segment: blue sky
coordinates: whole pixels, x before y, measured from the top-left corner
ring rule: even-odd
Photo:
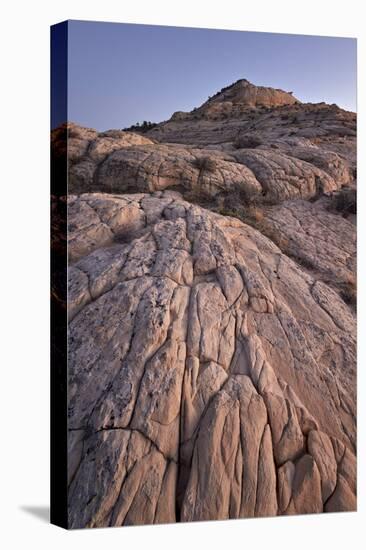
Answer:
[[[203,103],[210,95],[240,78],[246,78],[255,84],[280,88],[291,92],[302,101],[335,103],[348,110],[356,111],[356,40],[351,38],[341,38],[203,29],[198,29],[96,22],[70,21],[68,29],[68,107],[68,120],[100,130],[126,127],[138,121],[148,120],[157,122],[168,119],[175,110],[189,110]]]

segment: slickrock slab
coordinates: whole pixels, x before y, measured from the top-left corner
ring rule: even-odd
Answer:
[[[329,285],[283,253],[273,242],[258,231],[234,218],[222,216],[185,201],[179,194],[168,191],[119,195],[95,193],[69,197],[68,213],[69,233],[69,519],[71,527],[92,527],[352,510],[356,507],[355,313]],[[327,251],[339,250],[339,265],[352,270],[336,240],[333,224],[323,223],[319,269],[329,269]],[[298,203],[301,220],[287,226],[311,231],[307,216],[318,221],[316,205]],[[291,202],[282,208],[292,217]],[[271,212],[273,222],[283,214]]]
[[[318,279],[334,286],[344,293],[348,288],[355,287],[356,267],[356,225],[352,215],[345,217],[329,208],[331,203],[330,198],[324,197],[314,203],[302,200],[292,201],[286,201],[281,204],[264,209],[263,232],[275,235],[276,241],[284,252],[300,263],[303,268],[311,271]]]
[[[255,148],[245,148],[222,151],[214,149],[199,149],[186,146],[169,144],[126,144],[122,139],[98,138],[88,144],[87,152],[72,161],[69,171],[69,193],[79,193],[97,191],[112,193],[151,192],[172,188],[180,191],[188,197],[192,197],[199,201],[203,199],[217,201],[220,197],[243,192],[247,197],[263,196],[276,202],[293,198],[310,198],[339,189],[342,185],[351,184],[354,180],[352,169],[347,160],[336,153],[325,151],[317,146],[295,145],[299,142],[281,140],[275,149],[265,145]],[[71,144],[71,155],[75,154]]]

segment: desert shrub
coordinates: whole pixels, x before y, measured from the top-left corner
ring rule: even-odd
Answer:
[[[345,303],[354,307],[356,307],[357,303],[357,289],[356,282],[349,281],[344,283],[340,285],[340,294]]]
[[[253,133],[254,134],[246,134],[237,136],[234,142],[234,146],[238,149],[247,148],[255,148],[262,144],[262,140],[258,135]]]
[[[154,128],[158,125],[157,124],[150,121],[144,121],[141,123],[137,122],[136,124],[132,125],[129,127],[123,128],[123,131],[129,131],[137,133],[145,133]]]
[[[223,216],[228,216],[237,218],[242,219],[237,210],[232,210],[224,206],[219,206],[221,207],[216,208],[216,212],[222,215]]]
[[[217,200],[218,208],[216,209],[220,214],[235,217],[255,227],[260,226],[264,218],[264,213],[262,207],[262,202],[261,197],[253,193],[253,191],[242,188],[228,194],[223,195]]]
[[[239,209],[245,206],[248,206],[253,203],[254,197],[253,191],[248,190],[244,187],[240,188],[237,188],[224,196],[224,199],[223,199],[225,207],[232,210]]]
[[[316,269],[316,267],[310,258],[304,257],[306,256],[302,256],[295,254],[291,254],[288,250],[287,252],[288,256],[292,258],[295,262],[306,269],[312,270]]]
[[[357,194],[356,189],[350,188],[342,188],[341,190],[333,195],[331,200],[330,209],[332,209],[343,214],[356,214],[357,210]]]
[[[258,224],[262,222],[264,218],[264,213],[258,206],[252,205],[248,207],[248,215]]]
[[[204,156],[202,157],[198,157],[194,159],[193,164],[196,168],[202,171],[210,172],[214,172],[216,170],[217,166],[216,160],[213,158],[208,156]]]
[[[201,184],[197,184],[188,191],[183,192],[184,199],[190,203],[199,204],[209,208],[212,203],[213,197],[210,188]]]
[[[281,251],[303,266],[310,269],[314,267],[307,259],[293,255],[291,245],[289,239],[281,232],[279,228],[268,220],[265,215],[266,211],[261,202],[257,202],[257,200],[249,198],[248,202],[240,202],[237,197],[237,192],[232,195],[224,197],[220,207],[214,209],[222,215],[234,217],[251,226],[259,231],[279,247]]]

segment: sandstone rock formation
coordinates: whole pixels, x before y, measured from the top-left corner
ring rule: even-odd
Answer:
[[[237,97],[237,84],[210,100],[199,109],[178,117],[174,115],[170,121],[158,125],[146,135],[115,130],[101,133],[74,125],[69,128],[68,149],[69,171],[68,176],[69,192],[74,193],[101,191],[111,193],[124,193],[132,191],[150,192],[172,188],[181,192],[188,198],[206,199],[216,202],[223,195],[231,194],[234,189],[264,195],[270,200],[279,201],[292,198],[310,198],[320,193],[337,190],[343,185],[351,185],[355,180],[355,150],[356,122],[354,114],[326,104],[302,104],[284,92],[269,89],[267,107],[262,103],[252,108],[249,100],[235,103],[242,111],[231,110],[224,116],[212,116],[212,104],[216,110],[225,108],[229,96]],[[260,98],[264,94],[259,87],[253,95]],[[248,84],[243,90],[251,89],[256,87]]]
[[[330,198],[324,197],[314,202],[300,200],[294,201],[286,201],[279,205],[269,207],[263,210],[264,217],[261,223],[262,231],[272,237],[285,253],[299,263],[303,269],[307,270],[328,284],[336,288],[347,301],[347,289],[355,285],[356,273],[356,235],[355,218],[351,216],[343,217],[330,209]]]
[[[56,154],[64,153],[58,143],[60,132],[69,131],[68,266],[69,372],[69,525],[75,528],[345,511],[356,510],[356,308],[347,291],[355,286],[356,238],[354,216],[332,209],[332,198],[341,188],[355,188],[355,116],[334,106],[302,104],[287,92],[256,87],[243,80],[223,90],[193,113],[176,115],[144,136],[118,130],[101,133],[72,125],[53,134]]]
[[[254,85],[245,79],[241,79],[233,84],[222,89],[201,106],[194,110],[194,116],[204,116],[205,118],[214,119],[217,117],[239,116],[249,108],[264,107],[277,107],[299,103],[297,99],[293,97],[292,92],[286,92],[282,90],[273,88]],[[180,111],[172,114],[172,120],[183,120],[192,119],[192,113],[185,113]]]
[[[122,195],[87,194],[69,197],[69,315],[70,323],[69,364],[70,524],[75,527],[231,518],[355,509],[355,366],[354,314],[333,289],[304,271],[259,231],[233,218],[221,216],[186,202],[173,193]]]

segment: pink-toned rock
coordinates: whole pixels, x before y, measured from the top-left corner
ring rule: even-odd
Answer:
[[[354,325],[354,314],[329,286],[318,282],[260,232],[234,218],[222,216],[184,201],[178,194],[165,193],[126,195],[89,194],[69,197],[69,301],[69,430],[70,527],[134,524],[262,516],[354,509],[356,505]],[[331,359],[336,366],[331,383],[328,372]]]

